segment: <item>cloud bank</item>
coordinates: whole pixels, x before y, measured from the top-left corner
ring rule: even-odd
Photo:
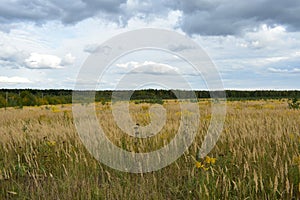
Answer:
[[[267,24],[268,26],[283,25],[290,31],[300,31],[300,1],[292,0],[263,0],[246,1],[234,0],[230,1],[220,0],[164,0],[160,1],[140,0],[69,0],[62,1],[54,0],[44,0],[46,1],[33,0],[29,1],[25,0],[15,0],[17,1],[3,0],[0,10],[0,23],[3,29],[9,29],[9,25],[12,25],[17,22],[21,22],[25,21],[37,24],[41,24],[54,20],[62,22],[64,24],[74,24],[89,18],[105,18],[106,20],[114,22],[122,26],[126,25],[130,19],[136,17],[150,20],[158,16],[166,17],[170,11],[180,11],[182,14],[181,19],[178,25],[183,31],[189,34],[212,35],[234,35],[243,33],[246,30],[252,29],[262,24]]]
[[[259,0],[247,1],[233,0],[229,1],[221,0],[163,0],[159,1],[141,0],[68,0],[61,1],[55,0],[13,0],[3,0],[0,9],[0,58],[1,82],[4,87],[19,83],[27,87],[58,88],[72,88],[75,81],[77,73],[88,55],[95,52],[99,44],[119,33],[145,27],[162,28],[174,30],[192,37],[209,55],[218,68],[224,80],[225,88],[257,88],[261,87],[276,88],[292,88],[299,87],[300,31],[300,1],[292,0]],[[175,61],[162,58],[158,56],[150,58],[145,54],[137,58],[126,59],[112,72],[121,74],[130,71],[134,76],[145,75],[162,77],[162,75],[178,73],[188,76],[192,80],[195,87],[199,86],[199,81],[190,77],[196,77]],[[177,53],[193,49],[193,47],[175,44],[170,48]],[[107,78],[106,83],[110,84],[117,77],[111,76]]]

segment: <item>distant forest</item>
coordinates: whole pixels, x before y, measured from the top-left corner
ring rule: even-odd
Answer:
[[[67,104],[72,103],[72,90],[61,90],[63,89],[51,90],[21,89],[0,89],[0,107],[21,107],[25,106]],[[300,98],[300,91],[280,91],[268,90],[252,91],[248,91],[226,90],[226,96],[227,100],[245,100],[268,99],[279,99],[296,98]],[[166,90],[148,89],[146,90],[138,90],[133,92],[131,99],[137,102],[141,102],[160,103],[164,100],[171,99],[176,99],[175,94],[170,90]],[[112,91],[106,90],[108,91],[97,91],[95,97],[95,101],[104,103],[110,101],[111,101]],[[198,99],[210,98],[210,91],[194,91]],[[183,91],[178,90],[176,92],[183,93],[187,91]],[[128,93],[129,91],[123,91]]]

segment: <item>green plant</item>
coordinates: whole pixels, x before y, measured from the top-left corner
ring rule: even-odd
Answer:
[[[299,109],[300,107],[300,101],[299,103],[297,98],[292,98],[294,99],[289,99],[288,101],[288,105],[290,109]]]

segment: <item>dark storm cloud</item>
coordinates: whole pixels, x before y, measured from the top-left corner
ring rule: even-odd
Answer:
[[[39,0],[30,0],[32,1],[22,0],[12,1],[8,0],[4,0],[4,2],[1,2],[0,13],[0,23],[11,23],[21,21],[32,21],[36,23],[42,23],[49,20],[57,20],[61,21],[66,24],[71,23],[75,23],[82,20],[87,18],[92,17],[99,15],[110,15],[111,19],[115,19],[112,17],[122,13],[119,6],[127,0],[84,0],[80,1],[66,0],[63,1],[59,0],[47,0],[43,1]]]
[[[251,1],[235,0],[165,0],[158,1],[143,0],[76,0],[51,0],[33,0],[29,1],[25,0],[20,0],[14,1],[4,0],[1,5],[0,10],[0,24],[9,24],[20,21],[31,21],[38,24],[43,23],[49,20],[58,20],[65,24],[72,24],[91,17],[100,17],[125,25],[130,18],[137,16],[150,20],[153,16],[165,16],[170,10],[180,10],[183,14],[178,25],[184,31],[189,34],[216,35],[232,35],[241,33],[243,31],[257,27],[261,24],[267,24],[271,26],[278,25],[285,25],[289,31],[300,31],[300,1],[296,0],[255,0]]]
[[[180,1],[178,9],[182,8],[183,13],[183,17],[181,22],[181,26],[184,31],[193,34],[214,35],[226,35],[237,34],[246,29],[252,29],[263,23],[271,26],[280,24],[285,26],[291,30],[300,30],[300,16],[296,13],[300,13],[300,1],[294,0],[288,0],[284,1],[278,0],[265,0],[243,1],[239,0],[223,1],[207,1],[203,0],[195,2],[191,0],[187,0],[185,1]]]

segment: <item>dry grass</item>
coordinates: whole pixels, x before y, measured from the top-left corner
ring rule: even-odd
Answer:
[[[51,107],[25,107],[21,109],[0,109],[0,199],[296,199],[300,198],[300,111],[288,109],[286,101],[258,101],[228,102],[226,121],[223,132],[216,146],[208,156],[216,159],[214,164],[209,158],[196,162],[195,158],[209,124],[210,116],[210,105],[208,101],[199,102],[201,117],[201,127],[196,139],[187,152],[171,165],[159,171],[143,174],[131,174],[117,171],[97,162],[87,151],[78,137],[73,122],[71,110],[71,105]],[[138,140],[139,148],[135,148],[136,141],[122,133],[113,120],[109,105],[97,105],[96,109],[102,126],[110,139],[117,145],[128,150],[144,152],[159,148],[167,143],[176,133],[180,116],[179,107],[176,102],[171,101],[164,104],[167,111],[167,123],[160,133],[150,139]],[[148,111],[150,104],[131,104],[131,114],[138,124],[144,125],[148,124],[150,119]]]

